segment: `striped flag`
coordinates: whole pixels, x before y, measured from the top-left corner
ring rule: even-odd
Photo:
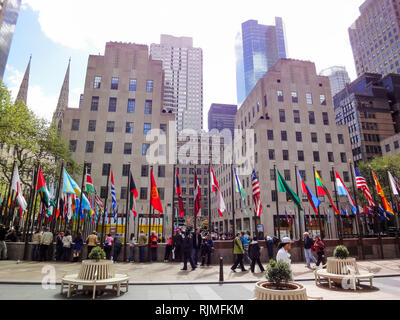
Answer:
[[[217,194],[217,199],[218,211],[221,218],[226,210],[226,208],[224,200],[217,181],[215,174],[212,168],[210,167],[211,190],[212,192],[216,192]]]
[[[389,180],[392,192],[395,195],[399,195],[399,193],[400,189],[398,184],[390,172],[388,172]]]
[[[255,204],[255,212],[258,217],[260,217],[261,216],[262,206],[260,199],[260,188],[256,173],[254,169],[253,170],[252,178],[253,196],[253,200]]]
[[[376,205],[373,201],[370,190],[367,183],[366,179],[359,173],[356,167],[354,167],[354,169],[356,180],[356,184],[357,188],[362,190],[363,193],[367,200],[370,207],[375,207]]]
[[[182,219],[184,216],[184,207],[183,202],[182,191],[180,185],[179,177],[178,172],[178,170],[177,169],[175,173],[176,175],[176,193],[178,197],[179,210],[179,214]]]
[[[351,195],[340,176],[337,172],[336,170],[335,172],[337,189],[338,189],[338,194],[341,196],[345,196],[347,197],[350,204],[352,210],[355,215],[357,212],[356,204]]]
[[[375,181],[377,193],[381,196],[382,201],[384,208],[385,211],[392,215],[394,215],[394,213],[387,200],[384,193],[383,189],[380,184],[374,172],[372,170],[374,181]]]
[[[115,186],[113,172],[111,169],[111,190],[112,202],[113,212],[114,222],[116,222],[116,217],[117,213],[116,212],[117,204],[115,190]]]

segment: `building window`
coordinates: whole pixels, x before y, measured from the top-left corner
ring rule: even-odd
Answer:
[[[107,154],[112,154],[113,144],[112,142],[105,142],[104,153]]]
[[[132,122],[126,122],[126,133],[129,134],[133,134],[134,130],[134,123]]]
[[[165,124],[160,124],[160,128],[161,134],[165,135],[167,132],[167,125]]]
[[[80,121],[79,119],[73,119],[72,122],[71,131],[79,131]]]
[[[301,113],[297,110],[295,110],[293,111],[294,115],[294,123],[301,123],[300,114]]]
[[[307,180],[306,175],[306,171],[304,170],[299,170],[303,180],[304,181],[306,182]]]
[[[154,81],[152,80],[147,80],[146,83],[146,92],[150,93],[153,92],[154,85]]]
[[[151,124],[149,123],[144,123],[144,133],[145,135],[149,133],[151,129]]]
[[[150,147],[150,144],[142,144],[142,154],[144,157],[147,153],[147,151]]]
[[[70,140],[69,143],[69,147],[71,152],[76,152],[77,146],[77,140]]]
[[[108,176],[110,169],[111,164],[103,164],[102,169],[102,176]]]
[[[344,163],[348,162],[347,161],[347,158],[346,153],[340,153],[341,158],[341,162]]]
[[[277,98],[278,102],[282,102],[284,101],[283,92],[281,91],[277,91]]]
[[[394,147],[395,149],[399,149],[399,141],[394,141]]]
[[[273,141],[274,139],[274,134],[273,130],[268,130],[267,133],[268,139],[269,141]]]
[[[338,134],[338,143],[340,144],[344,144],[344,138],[343,134]]]
[[[87,141],[86,144],[86,153],[93,153],[94,151],[94,141]]]
[[[388,144],[386,144],[385,147],[386,152],[390,152],[391,150],[390,145]]]
[[[165,178],[165,166],[158,166],[158,177],[161,178]]]
[[[108,187],[102,186],[100,190],[100,196],[103,200],[104,199],[106,198],[108,193],[107,188]]]
[[[125,177],[129,176],[130,166],[129,164],[124,164],[122,168],[122,176]]]
[[[142,165],[141,168],[141,177],[148,177],[149,173],[149,166],[147,165]]]
[[[152,114],[152,100],[146,100],[145,105],[145,114]]]
[[[164,199],[165,197],[165,189],[160,187],[159,189],[158,187],[158,189],[160,200],[162,200],[162,201],[166,199]]]
[[[124,154],[127,155],[131,155],[132,153],[132,143],[125,143],[124,146]]]
[[[287,131],[281,131],[281,140],[283,141],[287,141]]]
[[[349,172],[345,171],[343,173],[344,182],[350,182],[350,179]]]
[[[297,92],[292,92],[291,94],[292,98],[292,102],[296,104],[298,103],[298,96]]]
[[[135,111],[135,99],[128,99],[127,112],[128,113],[134,113]]]
[[[267,107],[267,97],[268,96],[264,95],[263,104],[264,102],[264,107]]]
[[[91,111],[98,111],[99,102],[99,98],[98,96],[94,96],[92,97],[91,106]]]
[[[334,157],[333,152],[328,152],[328,161],[330,162],[334,162]]]
[[[313,157],[315,162],[320,162],[320,158],[319,153],[318,151],[314,151],[313,153]]]
[[[95,132],[96,130],[96,120],[89,120],[88,127],[88,131],[91,132]]]
[[[117,98],[110,98],[109,101],[109,107],[108,111],[111,112],[116,112],[117,102]]]
[[[290,181],[291,179],[291,174],[290,170],[284,170],[284,177],[286,181]]]
[[[271,149],[269,149],[269,160],[275,160],[275,150]]]
[[[304,159],[304,151],[298,151],[298,161],[302,161],[303,163]]]
[[[182,172],[181,173],[185,175],[187,174],[187,168],[182,168]]]
[[[111,84],[111,90],[118,90],[119,82],[119,78],[117,77],[112,77]]]
[[[285,111],[286,110],[280,109],[279,112],[280,122],[282,123],[286,122]]]
[[[312,143],[318,143],[318,138],[317,133],[311,133],[311,139]]]
[[[95,76],[94,81],[94,83],[93,88],[96,89],[100,89],[101,87],[101,83],[102,77],[100,76]]]
[[[272,202],[276,202],[277,200],[277,194],[276,190],[271,190],[271,192]]]
[[[296,141],[298,142],[302,142],[302,132],[296,132]]]
[[[107,121],[106,130],[106,132],[110,133],[114,132],[115,126],[115,122],[113,121]]]
[[[130,79],[129,82],[129,91],[136,91],[136,87],[137,81],[136,79]]]
[[[312,111],[310,111],[309,114],[309,123],[312,125],[316,124],[315,123],[315,113]]]
[[[327,105],[326,98],[327,97],[323,94],[321,94],[320,97],[320,101],[321,105],[325,105],[323,106]]]
[[[120,199],[127,199],[127,187],[121,187]]]
[[[326,142],[327,144],[331,144],[332,142],[331,134],[327,133],[326,134]]]
[[[329,113],[325,112],[322,114],[323,118],[323,124],[325,125],[329,125],[329,119],[328,114]]]
[[[287,150],[283,150],[283,161],[289,161],[289,151]]]
[[[275,170],[274,169],[270,169],[270,180],[273,181],[275,180]]]
[[[140,189],[140,200],[147,200],[148,189],[145,187],[141,188]]]
[[[311,93],[306,93],[306,102],[308,105],[312,105],[313,104],[312,95]]]

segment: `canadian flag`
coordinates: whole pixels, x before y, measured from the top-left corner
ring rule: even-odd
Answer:
[[[224,212],[226,211],[226,207],[217,181],[213,170],[210,166],[211,191],[213,192],[217,192],[217,197],[218,211],[220,216],[222,217]]]

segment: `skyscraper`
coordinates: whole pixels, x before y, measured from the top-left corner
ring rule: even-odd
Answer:
[[[262,25],[256,20],[248,20],[242,24],[242,45],[243,55],[244,79],[237,77],[238,87],[243,86],[240,82],[244,82],[245,92],[245,99],[254,87],[259,79],[263,77],[268,70],[276,64],[279,59],[287,57],[283,23],[282,18],[276,17],[275,20],[275,26]],[[238,68],[240,63],[240,58],[237,60]],[[240,48],[237,44],[237,51],[238,53]],[[238,99],[239,105],[243,102]]]
[[[400,16],[399,1],[391,0],[366,0],[360,7],[361,15],[353,24],[349,29],[349,34],[358,77],[365,73],[379,73],[383,75],[391,73],[400,73],[400,42],[399,38],[400,26]]]
[[[151,57],[155,60],[161,60],[163,63],[163,69],[165,73],[163,98],[164,108],[168,110],[172,110],[176,115],[177,125],[177,130],[180,131],[184,129],[192,129],[199,131],[203,129],[203,59],[202,48],[193,48],[193,39],[188,37],[176,37],[169,35],[161,35],[161,39],[160,44],[152,44],[150,48]]]
[[[4,75],[5,69],[7,62],[10,48],[14,32],[18,17],[21,4],[21,0],[4,0],[0,2],[0,79],[2,80]]]
[[[215,129],[219,131],[224,131],[222,130],[227,129],[231,131],[232,137],[234,136],[235,121],[235,117],[237,112],[237,105],[217,104],[212,104],[208,113],[208,127],[209,131]]]
[[[346,87],[346,84],[349,84],[351,81],[347,72],[346,68],[343,66],[334,66],[329,68],[328,68],[321,71],[320,74],[322,76],[326,76],[329,78],[331,87],[332,94],[332,98],[333,97],[342,90]]]

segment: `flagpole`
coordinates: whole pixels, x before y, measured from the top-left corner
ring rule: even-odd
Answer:
[[[103,218],[102,229],[101,244],[102,248],[104,248],[104,244],[105,234],[104,235],[105,229],[104,231],[105,225],[105,221],[106,211],[108,215],[107,206],[108,196],[109,188],[109,184],[111,169],[111,164],[109,164],[108,171],[107,181],[106,190],[106,194],[104,204],[104,209]]]
[[[129,205],[130,187],[131,168],[131,165],[129,161],[128,166],[129,170],[128,173],[127,186],[126,201],[126,205],[125,224],[125,235],[124,254],[124,261],[126,261],[127,251],[126,245],[127,243],[127,235],[129,223]]]
[[[209,225],[208,227],[210,234],[210,236],[213,229],[212,227],[211,208],[211,196],[212,192],[211,187],[211,158],[209,158],[208,178],[209,182],[208,195],[208,216],[209,214],[208,221]]]
[[[236,237],[236,226],[235,209],[235,194],[234,181],[235,177],[234,172],[234,167],[232,162],[231,167],[231,173],[232,191],[232,206],[233,224],[233,237]],[[239,191],[240,193],[240,190]]]
[[[298,215],[299,233],[299,239],[302,240],[303,240],[303,234],[302,232],[300,220],[301,220],[301,212],[299,208],[298,209]],[[297,162],[295,162],[295,169],[296,187],[296,192],[298,196],[299,194],[298,181],[297,166]],[[301,249],[301,255],[303,260],[303,252]],[[294,223],[295,229],[296,227],[296,223]]]
[[[151,177],[153,173],[153,166],[151,166],[150,169],[150,195],[149,212],[149,223],[148,240],[148,260],[150,263],[151,259],[151,244],[150,240],[151,232],[151,220],[152,214],[151,216],[152,206],[152,189]]]
[[[278,236],[279,240],[281,239],[280,226],[280,221],[279,204],[279,194],[277,184],[277,176],[276,163],[277,162],[273,161],[274,167],[274,178],[275,182],[276,198],[276,207],[278,222],[277,221],[278,227]],[[276,230],[274,226],[274,232],[276,235]]]
[[[318,219],[320,231],[320,236],[322,241],[324,239],[324,235],[322,233],[322,229],[320,215],[320,209],[319,205],[317,209],[318,211]],[[312,163],[313,167],[314,180],[316,196],[319,197],[316,182],[316,173],[315,175],[316,170],[315,163]]]
[[[197,194],[196,197],[194,200],[194,232],[196,229],[197,225],[196,206]],[[197,168],[196,164],[194,168],[195,176],[195,180],[194,178],[195,189],[194,194],[196,194],[197,178]]]
[[[82,186],[80,197],[79,207],[78,212],[76,234],[76,236],[79,232],[82,210],[82,205],[83,193],[85,189],[85,182],[86,170],[86,166],[87,164],[85,160],[84,165],[82,177],[82,182],[81,186]]]
[[[16,164],[16,158],[14,155],[14,160],[13,164],[12,171],[11,179],[9,192],[7,198],[7,205],[10,194],[10,190],[11,192],[11,198],[10,207],[6,208],[5,220],[6,222],[5,224],[9,226],[10,222],[10,218],[11,210],[13,202],[12,200],[14,195],[14,190],[12,190],[12,183],[14,176],[14,172]]]
[[[64,163],[62,160],[60,174],[58,183],[58,187],[55,204],[56,204],[55,208],[54,209],[54,218],[52,222],[51,232],[54,233],[54,228],[55,230],[56,223],[59,217],[58,218],[56,217],[58,208],[60,191],[62,187],[61,185],[62,177],[64,167]]]
[[[175,207],[175,196],[174,196],[176,192],[176,166],[174,163],[173,170],[173,192],[172,215],[172,222],[171,237],[173,237],[174,231]],[[178,200],[179,202],[179,199]]]

